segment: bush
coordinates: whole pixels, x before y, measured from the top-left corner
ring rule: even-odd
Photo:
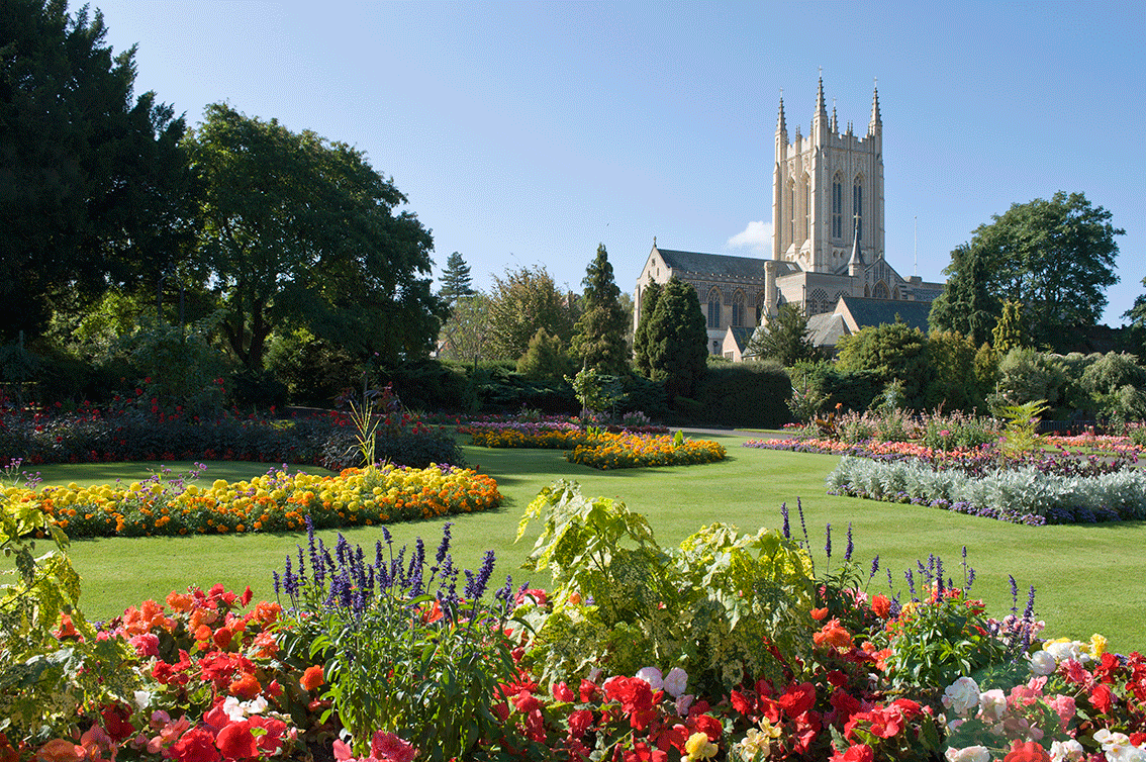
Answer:
[[[1059,405],[1068,377],[1063,366],[1054,356],[1029,348],[1018,347],[1010,350],[999,362],[999,376],[995,392],[988,396],[988,403],[993,414],[997,415],[1002,408],[1011,405],[1020,405],[1043,399],[1053,408]]]
[[[793,388],[805,388],[823,401],[818,409],[835,409],[838,404],[843,411],[864,411],[871,407],[884,390],[886,383],[881,372],[869,370],[845,371],[827,361],[798,363],[788,370]]]
[[[283,409],[288,403],[288,387],[276,377],[272,371],[266,370],[259,371],[244,369],[232,374],[229,381],[232,403],[239,408],[246,410],[252,409],[267,410],[273,407]]]

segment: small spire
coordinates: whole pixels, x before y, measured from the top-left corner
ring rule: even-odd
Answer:
[[[876,78],[873,87],[873,99],[871,115],[871,119],[869,125],[869,133],[873,134],[882,124],[878,96],[878,81]]]
[[[836,109],[836,100],[837,99],[833,98],[833,104],[831,122],[830,128],[832,133],[834,134],[838,133],[838,125]]]
[[[787,130],[782,93],[782,87],[780,91],[779,109],[779,113],[777,125],[777,132],[779,133],[786,134]]]
[[[858,238],[859,226],[859,215],[855,215],[855,221],[853,231],[853,247],[851,257],[849,261],[849,267],[863,264],[863,260]]]
[[[821,75],[818,84],[816,111],[816,118],[821,118],[826,121],[827,117],[822,79],[822,73]]]
[[[657,238],[654,234],[653,243],[653,247],[656,248],[657,244]]]

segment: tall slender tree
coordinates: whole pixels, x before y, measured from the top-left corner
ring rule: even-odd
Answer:
[[[583,281],[582,313],[575,327],[572,345],[573,353],[580,361],[583,368],[592,368],[603,374],[621,375],[629,371],[629,353],[625,337],[628,319],[620,300],[620,291],[615,282],[612,267],[608,260],[606,248],[602,242],[598,247],[595,259],[588,265],[586,276]]]
[[[754,333],[748,348],[759,357],[778,361],[785,367],[790,367],[800,360],[816,359],[819,354],[810,337],[807,320],[802,311],[793,303],[785,303],[779,307],[776,315],[767,318],[765,324]]]
[[[453,307],[458,299],[472,296],[475,292],[472,285],[471,269],[459,252],[455,251],[447,259],[441,278],[441,287],[437,296],[449,307]]]
[[[652,380],[664,381],[666,393],[671,400],[678,396],[691,397],[707,370],[707,334],[706,323],[695,288],[673,276],[665,286],[656,303],[647,331],[649,362]]]
[[[646,377],[651,377],[652,371],[650,359],[649,336],[648,329],[658,301],[663,289],[662,285],[653,280],[650,275],[649,282],[642,291],[639,321],[634,336],[634,366],[637,371]]]

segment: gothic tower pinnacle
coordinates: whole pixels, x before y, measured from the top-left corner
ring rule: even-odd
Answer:
[[[882,124],[878,96],[877,81],[873,88],[873,98],[870,122],[869,125],[869,134],[874,135],[882,130]]]

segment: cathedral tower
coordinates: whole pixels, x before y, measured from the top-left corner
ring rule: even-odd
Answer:
[[[856,135],[850,121],[844,133],[839,132],[834,108],[829,119],[821,77],[809,136],[801,136],[799,123],[790,143],[782,96],[777,123],[772,208],[773,236],[773,259],[793,263],[805,272],[849,274],[849,264],[871,264],[884,256],[884,208],[882,142],[882,126],[877,89],[874,89],[869,125],[865,134]]]

